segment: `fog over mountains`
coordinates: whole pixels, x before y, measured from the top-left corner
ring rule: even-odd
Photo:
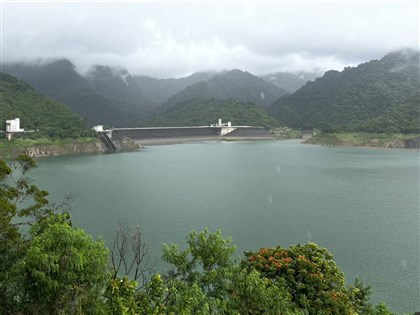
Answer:
[[[392,132],[398,131],[407,132],[412,132],[420,130],[420,119],[419,115],[420,105],[419,51],[406,49],[388,54],[379,60],[374,60],[361,64],[356,67],[348,67],[341,72],[335,71],[328,71],[322,77],[310,82],[294,93],[280,98],[270,106],[269,113],[275,118],[290,126],[301,128],[320,128],[324,130],[354,130]]]
[[[237,116],[239,121],[249,124],[258,123],[252,119],[263,122],[266,126],[282,124],[299,128],[319,128],[327,130],[348,130],[387,131],[387,126],[403,131],[414,130],[418,117],[415,108],[418,104],[419,76],[419,52],[408,49],[387,54],[379,60],[372,60],[355,67],[348,67],[342,71],[328,71],[318,79],[314,73],[276,73],[259,77],[248,72],[237,69],[219,72],[202,72],[178,79],[159,79],[131,74],[125,69],[98,65],[91,68],[85,74],[80,74],[69,60],[63,59],[47,63],[34,64],[16,63],[3,65],[3,71],[29,83],[39,92],[65,105],[93,124],[103,124],[118,127],[152,126],[189,124],[194,125],[209,121],[209,116],[225,114],[233,120]],[[241,105],[244,110],[239,116]],[[247,111],[249,119],[245,119]]]
[[[251,102],[260,106],[268,106],[281,96],[289,93],[280,87],[283,85],[288,86],[288,80],[277,80],[275,85],[249,73],[239,70],[224,71],[220,73],[210,72],[196,73],[184,78],[158,79],[145,76],[131,75],[126,69],[96,65],[84,74],[80,74],[72,63],[67,58],[47,63],[32,64],[20,63],[3,64],[3,71],[29,83],[36,89],[47,96],[66,105],[93,124],[106,124],[114,126],[127,127],[138,125],[141,120],[149,116],[160,107],[159,112],[164,108],[176,105],[177,103],[196,98],[221,100],[236,99],[246,102]],[[288,78],[293,77],[297,80],[302,81],[299,77],[288,73]]]
[[[263,79],[281,88],[289,93],[292,93],[296,91],[304,85],[309,81],[313,81],[314,80],[321,75],[315,73],[301,72],[294,73],[284,72],[278,72],[276,73],[270,74],[262,76]]]

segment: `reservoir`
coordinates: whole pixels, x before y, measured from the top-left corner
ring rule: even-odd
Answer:
[[[244,250],[256,250],[262,247],[287,246],[298,243],[315,242],[331,251],[337,264],[345,274],[348,284],[358,278],[372,286],[374,303],[384,301],[395,312],[409,312],[420,311],[420,226],[419,199],[419,153],[411,151],[374,150],[354,148],[332,148],[299,144],[297,140],[283,141],[213,142],[155,146],[147,147],[138,152],[113,154],[54,157],[38,160],[39,167],[30,174],[39,187],[50,192],[50,199],[59,204],[68,194],[72,194],[71,213],[74,224],[96,237],[101,235],[107,240],[111,240],[119,221],[141,225],[152,255],[161,271],[165,268],[160,260],[162,243],[178,243],[183,248],[187,233],[194,229],[199,231],[207,227],[212,231],[220,228],[225,236],[231,236],[240,256]]]

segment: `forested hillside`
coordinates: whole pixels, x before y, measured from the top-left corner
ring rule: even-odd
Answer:
[[[158,79],[146,76],[133,76],[134,81],[136,82],[146,98],[153,104],[159,105],[167,101],[171,96],[176,94],[183,90],[187,87],[191,85],[195,84],[201,81],[206,81],[212,77],[217,73],[213,72],[197,72],[187,77],[179,78]]]
[[[35,134],[47,136],[64,138],[69,137],[74,138],[93,135],[87,125],[86,121],[63,105],[56,102],[35,91],[30,85],[25,82],[21,81],[10,75],[4,73],[0,73],[0,99],[1,97],[0,107],[1,129],[5,131],[5,120],[18,117],[21,121],[21,127],[27,130],[40,130]]]
[[[86,79],[76,72],[74,65],[69,60],[59,60],[51,63],[33,65],[20,63],[18,64],[7,64],[3,65],[3,71],[29,83],[38,91],[47,96],[65,105],[93,124],[106,124],[118,126],[131,126],[136,124],[137,118],[135,113],[124,110],[124,106],[117,102],[111,100],[95,91]]]
[[[391,108],[381,115],[377,117],[366,120],[352,128],[356,130],[371,132],[403,133],[420,133],[420,94],[418,94],[409,100],[405,101],[401,104]]]
[[[323,77],[310,82],[293,94],[282,97],[270,106],[269,113],[274,117],[289,126],[301,128],[320,128],[324,130],[376,130],[376,126],[384,132],[393,132],[396,128],[402,131],[409,131],[404,129],[407,122],[410,126],[416,122],[415,109],[417,100],[415,96],[420,86],[419,73],[419,51],[405,50],[391,53],[379,60],[373,60],[353,68],[346,68],[343,72],[333,71],[327,71]],[[384,122],[389,120],[393,121],[387,129]]]
[[[150,101],[145,97],[143,92],[136,81],[130,73],[126,70],[97,65],[91,68],[84,76],[84,77],[94,92],[110,101],[113,107],[120,112],[120,114],[124,115],[127,124],[133,122],[135,118],[139,120],[145,117],[153,108],[155,104]]]
[[[179,93],[170,97],[168,101],[162,107],[167,108],[188,100],[200,98],[203,99],[230,100],[230,99],[253,103],[262,107],[269,105],[280,96],[287,94],[284,90],[249,73],[238,70],[234,70],[216,75],[206,81],[202,81],[188,87]]]
[[[217,122],[220,117],[225,121],[231,121],[233,125],[247,125],[256,126],[275,127],[280,126],[278,122],[267,115],[264,110],[251,103],[247,102],[229,100],[201,99],[193,99],[179,103],[175,106],[170,108],[164,113],[146,119],[142,124],[144,126],[188,126],[209,125]]]

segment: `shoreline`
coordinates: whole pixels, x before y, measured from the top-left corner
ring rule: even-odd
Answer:
[[[53,143],[53,141],[36,144],[28,144],[0,146],[0,158],[14,158],[20,155],[25,154],[33,158],[38,158],[56,156],[90,154],[104,154],[109,152],[101,140],[97,139],[93,139],[90,141],[84,142],[79,139],[72,139],[69,141]],[[127,139],[113,141],[118,150],[117,152],[122,152],[139,150],[142,147]]]
[[[371,150],[386,150],[399,151],[420,152],[420,148],[385,147],[379,146],[348,145],[342,144],[332,144],[312,143],[306,142],[310,139],[292,138],[260,137],[230,137],[212,136],[210,137],[195,137],[167,138],[145,139],[128,139],[128,142],[119,140],[114,140],[118,145],[119,149],[114,153],[125,152],[133,152],[138,151],[145,147],[152,146],[182,144],[206,142],[224,141],[228,142],[247,141],[265,141],[300,140],[299,144],[328,147],[333,148],[357,148]],[[34,158],[39,158],[53,156],[88,154],[103,154],[110,153],[100,141],[96,141],[90,143],[82,144],[75,142],[74,143],[60,146],[53,144],[50,145],[46,144],[24,148],[17,147],[3,152],[0,146],[0,155],[4,158],[16,156],[20,154],[27,154]]]
[[[420,152],[420,148],[403,148],[391,147],[371,146],[362,146],[342,145],[333,145],[329,144],[313,143],[307,143],[306,140],[305,140],[300,142],[300,144],[316,146],[330,147],[345,148],[357,148],[375,150],[385,150],[404,151],[411,151],[416,152],[414,151]]]
[[[131,140],[143,147],[147,146],[166,145],[175,144],[192,143],[201,142],[224,141],[228,142],[241,141],[247,141],[280,140],[288,140],[288,138],[280,139],[275,138],[271,137],[225,137],[227,138],[217,136],[213,137],[206,137],[184,138],[161,138],[141,140],[137,139]]]

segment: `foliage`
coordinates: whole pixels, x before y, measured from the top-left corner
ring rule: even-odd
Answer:
[[[258,270],[261,276],[274,282],[283,284],[290,295],[295,306],[305,314],[322,315],[332,314],[341,315],[349,314],[380,315],[388,315],[392,314],[386,306],[382,304],[374,306],[369,302],[370,288],[357,279],[353,285],[345,287],[344,275],[336,265],[330,252],[314,243],[309,243],[302,245],[298,244],[286,249],[279,246],[274,248],[262,248],[256,252],[245,252],[245,259],[240,262],[248,271]]]
[[[352,129],[369,132],[396,133],[420,133],[420,94],[417,94],[416,96],[395,107],[388,109],[383,115],[363,121],[353,127]]]
[[[104,295],[106,299],[106,309],[109,314],[118,315],[123,315],[140,314],[140,309],[136,297],[136,291],[137,283],[133,280],[130,281],[126,276],[122,278],[117,277],[112,279],[109,283]]]
[[[181,251],[177,245],[165,245],[163,259],[173,267],[163,278],[159,275],[155,276],[139,294],[142,308],[147,310],[147,314],[163,313],[170,314],[287,314],[297,314],[291,305],[289,296],[280,285],[276,285],[266,279],[262,278],[257,271],[245,272],[232,256],[236,248],[230,244],[232,240],[223,238],[220,230],[212,234],[205,230],[199,233],[192,231],[187,238],[188,247]]]
[[[233,125],[245,125],[271,127],[275,127],[280,126],[278,122],[267,115],[263,109],[259,108],[253,104],[245,102],[228,100],[221,101],[213,99],[207,100],[200,98],[179,103],[175,106],[169,108],[165,111],[142,121],[142,125],[147,126],[194,126],[203,125],[208,126],[213,123],[217,122],[220,117],[225,121],[231,121]]]
[[[419,51],[406,50],[388,54],[380,60],[373,60],[353,68],[349,67],[340,72],[336,71],[327,71],[323,77],[308,83],[294,94],[281,97],[270,106],[269,113],[274,117],[289,126],[300,128],[319,128],[326,131],[411,132],[417,132],[418,128],[418,90],[420,85],[419,72]]]
[[[30,305],[31,309],[35,309],[53,314],[66,309],[65,313],[75,313],[83,311],[96,309],[96,305],[92,303],[100,294],[105,282],[108,277],[107,272],[108,251],[105,247],[102,240],[94,241],[90,235],[86,234],[83,230],[72,227],[68,214],[54,215],[34,223],[30,230],[30,238],[28,244],[28,249],[20,264],[19,268],[23,276],[23,290],[26,302]]]
[[[1,122],[2,129],[5,130],[5,120],[19,117],[21,121],[21,125],[26,131],[33,130],[38,132],[29,135],[29,137],[37,137],[44,136],[56,138],[74,138],[90,136],[96,136],[93,132],[89,130],[86,122],[79,116],[64,106],[48,98],[37,92],[30,86],[26,83],[18,80],[14,77],[4,73],[0,73],[0,98],[3,100],[0,102]]]
[[[164,245],[163,256],[163,260],[171,265],[173,269],[169,273],[166,282],[169,290],[167,307],[174,312],[184,309],[194,313],[210,312],[221,307],[224,308],[223,301],[227,293],[226,291],[230,273],[230,268],[233,263],[231,256],[237,248],[229,244],[231,240],[222,238],[220,230],[212,234],[206,230],[200,233],[192,232],[187,237],[188,249],[181,251],[177,245]],[[189,303],[190,300],[195,303]]]
[[[48,201],[46,198],[48,193],[31,184],[27,177],[27,172],[35,166],[35,162],[30,158],[26,156],[19,156],[16,161],[8,165],[4,160],[0,160],[0,297],[0,313],[5,313],[18,307],[15,302],[15,296],[19,296],[21,293],[19,282],[15,279],[21,279],[21,275],[16,268],[26,252],[28,247],[25,241],[25,232],[22,228],[28,221],[39,220],[48,216],[52,213],[52,209],[48,207]]]
[[[27,156],[18,156],[15,162],[9,165],[3,160],[0,160],[0,258],[0,273],[4,276],[12,261],[4,258],[10,255],[18,254],[22,232],[20,228],[25,222],[24,220],[33,217],[36,219],[40,219],[49,215],[52,213],[52,209],[48,208],[48,201],[46,198],[48,193],[31,184],[26,176],[28,171],[35,166],[35,162]],[[16,173],[20,173],[20,177],[16,178]],[[22,218],[19,222],[15,222],[17,218]]]
[[[313,243],[309,243],[304,245],[291,246],[289,250],[281,247],[271,248],[263,248],[256,252],[245,252],[246,259],[241,263],[249,269],[253,268],[259,271],[265,277],[274,281],[283,282],[292,296],[292,300],[298,307],[307,311],[311,314],[353,314],[353,306],[350,300],[344,285],[344,276],[335,263],[331,254],[325,249]]]
[[[0,314],[14,314],[18,312],[29,314],[58,314],[62,311],[66,314],[97,313],[101,307],[101,290],[108,276],[107,261],[108,253],[102,241],[94,241],[91,236],[79,229],[73,228],[67,213],[57,214],[58,209],[50,206],[47,198],[48,194],[31,183],[26,174],[35,166],[34,160],[27,156],[20,156],[17,160],[9,165],[0,159],[0,296]]]

